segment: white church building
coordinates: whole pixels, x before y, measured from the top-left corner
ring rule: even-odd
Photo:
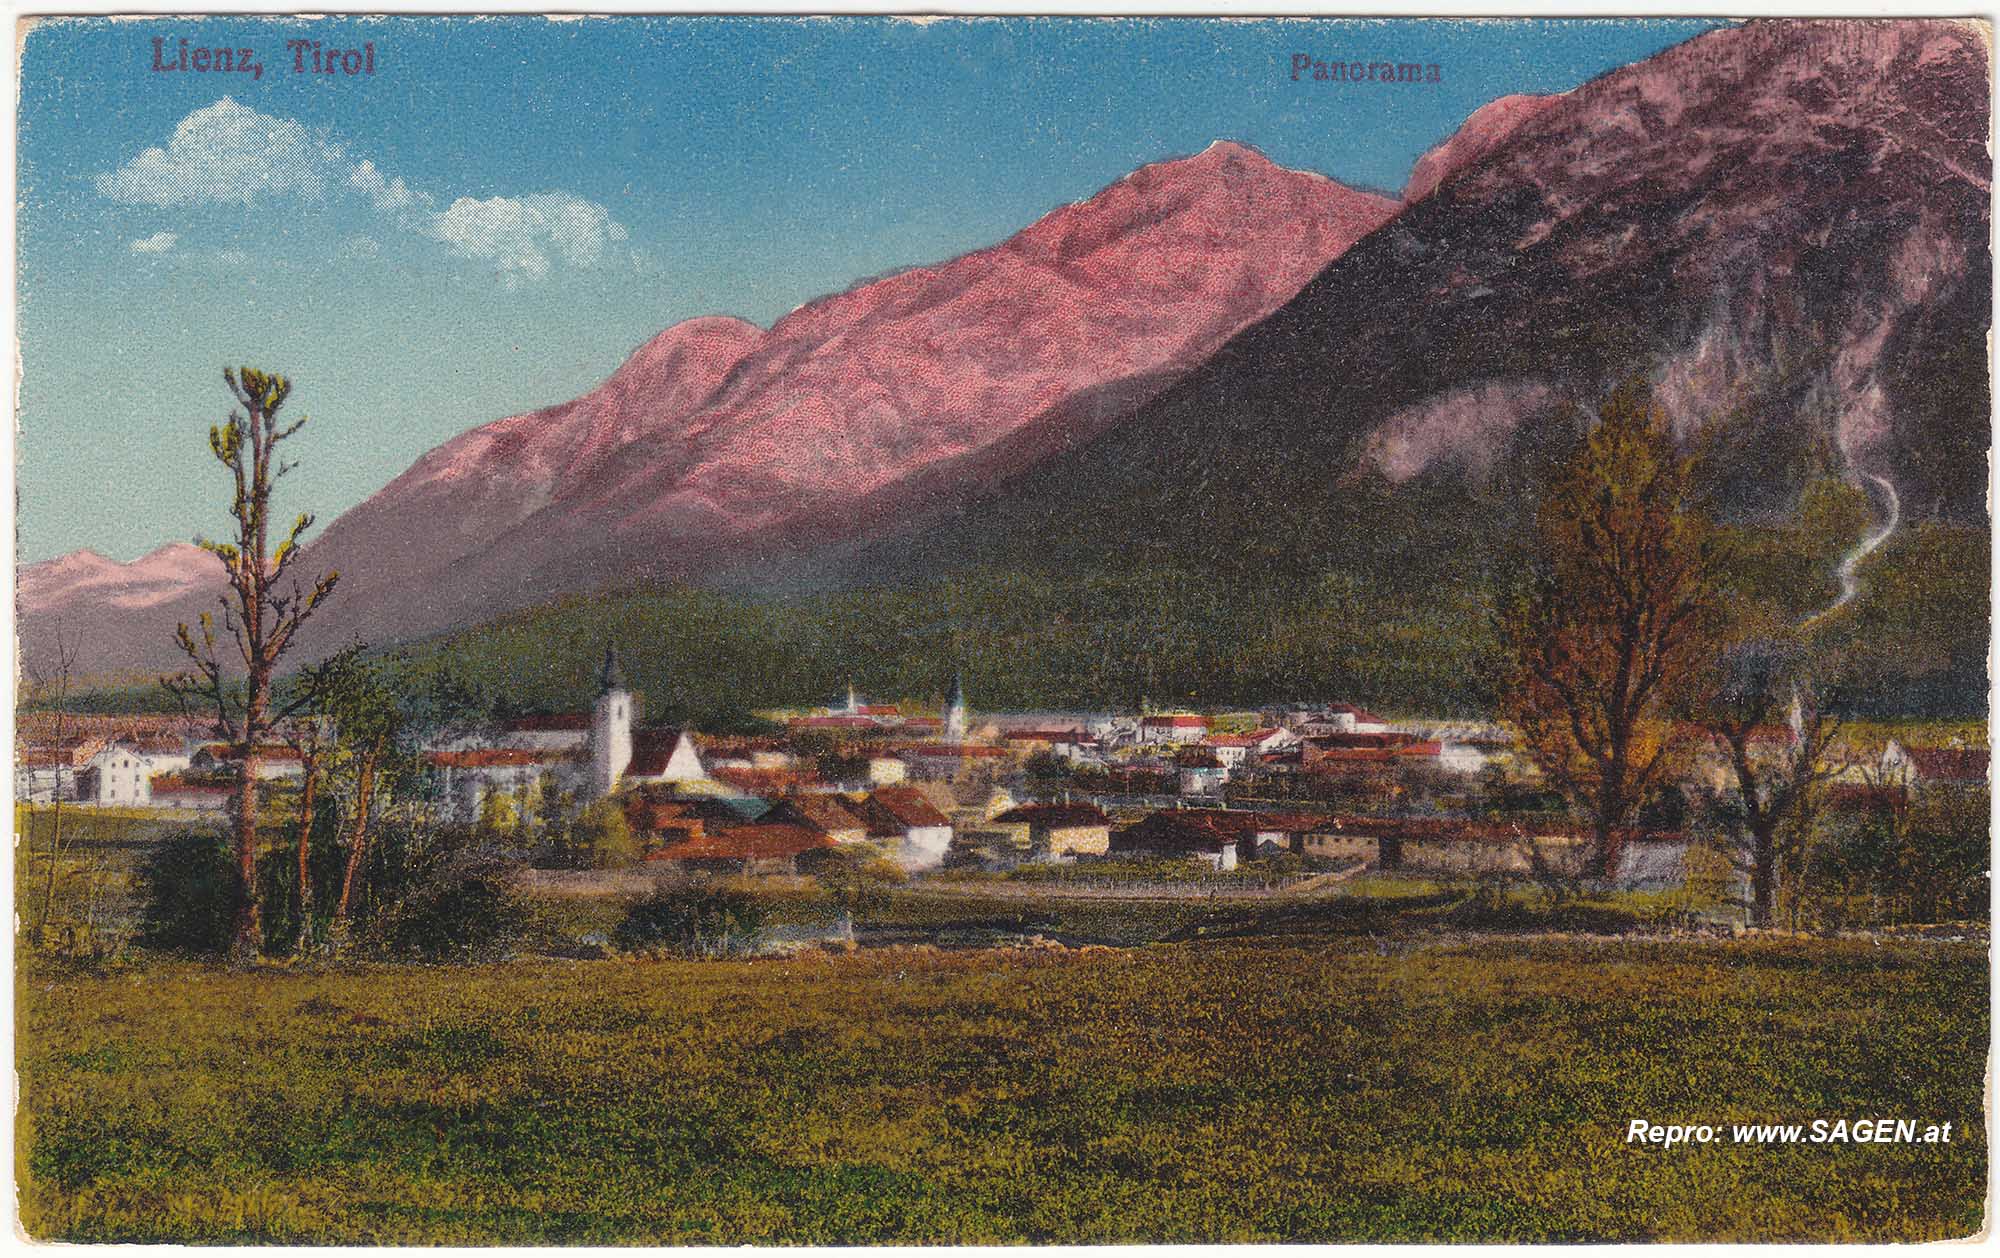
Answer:
[[[704,782],[709,776],[692,737],[685,729],[640,726],[640,697],[631,690],[615,650],[608,647],[598,674],[597,694],[589,714],[526,717],[507,723],[496,732],[433,752],[429,757],[457,811],[475,816],[488,794],[534,791],[550,780],[582,799],[595,800],[640,784]]]

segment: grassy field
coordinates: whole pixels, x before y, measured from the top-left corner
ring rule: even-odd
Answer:
[[[33,1237],[76,1241],[785,1242],[1475,1239],[1937,1239],[1979,1230],[1987,1162],[1981,1106],[1988,1029],[1985,952],[1976,945],[1768,940],[1594,943],[1545,939],[1461,943],[1302,930],[1245,941],[1194,941],[1123,950],[883,951],[754,962],[521,962],[491,967],[232,972],[159,962],[87,973],[30,962],[17,981],[21,1222]],[[1623,1143],[1627,1122],[1785,1121],[1883,1115],[1955,1124],[1951,1145],[1641,1148]]]

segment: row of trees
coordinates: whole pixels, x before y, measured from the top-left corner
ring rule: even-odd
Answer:
[[[1706,791],[1707,812],[1739,877],[1748,884],[1747,907],[1754,924],[1771,924],[1787,891],[1798,902],[1814,852],[1828,853],[1820,878],[1842,863],[1858,869],[1856,852],[1897,850],[1901,869],[1937,890],[1917,895],[1962,899],[1962,876],[1925,873],[1906,839],[1855,841],[1844,859],[1827,849],[1821,815],[1825,783],[1843,771],[1836,662],[1816,655],[1804,628],[1782,624],[1726,586],[1721,537],[1699,499],[1698,458],[1681,453],[1662,411],[1636,381],[1611,394],[1589,434],[1551,480],[1536,510],[1531,571],[1500,617],[1511,669],[1501,690],[1505,714],[1519,728],[1531,757],[1589,828],[1584,875],[1598,880],[1610,876],[1616,837],[1661,792],[1680,789],[1691,755],[1712,754],[1726,764],[1726,785]],[[1882,823],[1910,832],[1911,819],[1937,811],[1896,806]],[[1963,848],[1966,842],[1933,837],[1939,845]],[[1698,730],[1695,747],[1675,733]],[[1970,832],[1983,841],[1983,821]]]

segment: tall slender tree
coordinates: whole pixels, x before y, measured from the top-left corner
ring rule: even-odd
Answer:
[[[257,876],[257,791],[263,742],[273,727],[272,684],[280,661],[293,642],[297,631],[333,591],[339,575],[331,570],[302,585],[292,570],[301,555],[301,540],[314,521],[311,513],[299,513],[274,549],[271,545],[271,498],[275,484],[294,468],[278,452],[308,422],[304,416],[285,424],[278,419],[292,388],[287,378],[246,367],[222,372],[238,407],[208,433],[210,453],[230,475],[233,540],[196,540],[224,563],[229,588],[220,597],[222,616],[220,632],[213,613],[203,613],[196,628],[180,623],[175,637],[194,669],[164,683],[185,702],[197,701],[213,709],[216,734],[230,745],[239,774],[233,811],[233,846],[243,886],[232,934],[231,955],[239,964],[253,958],[261,945],[262,919]],[[220,643],[226,634],[236,649],[227,653]]]
[[[1511,670],[1502,701],[1536,763],[1591,825],[1583,872],[1593,878],[1608,876],[1615,831],[1629,823],[1664,773],[1669,742],[1666,714],[1695,681],[1714,640],[1718,602],[1715,539],[1696,497],[1692,460],[1679,454],[1662,412],[1636,380],[1617,388],[1601,409],[1599,421],[1551,483],[1536,513],[1533,563],[1525,590],[1503,611],[1502,636],[1510,648]]]

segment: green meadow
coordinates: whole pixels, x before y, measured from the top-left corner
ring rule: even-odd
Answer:
[[[575,1243],[1461,1240],[1935,1240],[1980,1230],[1988,1159],[1981,1104],[1988,1026],[1984,946],[1940,941],[1467,939],[1297,931],[1119,949],[883,949],[757,961],[520,961],[490,966],[227,970],[166,961],[88,970],[29,959],[17,980],[20,1221],[33,1238],[65,1241]],[[1954,1124],[1951,1144],[1642,1147],[1624,1142],[1628,1122],[1767,1122],[1883,1116]]]

